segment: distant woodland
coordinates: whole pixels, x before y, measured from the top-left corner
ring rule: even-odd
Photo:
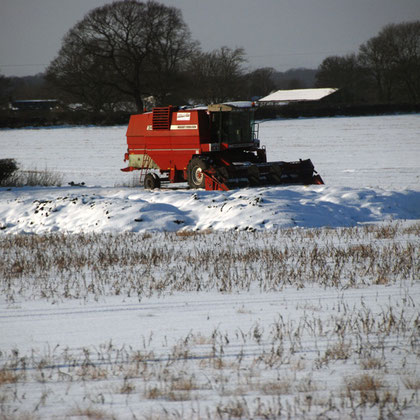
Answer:
[[[159,105],[205,104],[236,100],[255,100],[279,89],[292,89],[318,87],[335,87],[341,89],[332,101],[343,106],[372,106],[419,105],[420,98],[420,21],[386,25],[376,36],[364,42],[354,54],[326,57],[317,69],[293,69],[283,72],[267,67],[249,70],[246,51],[240,47],[234,49],[224,46],[212,51],[203,51],[198,42],[193,39],[179,9],[153,1],[145,2],[131,0],[114,2],[92,10],[68,32],[57,55],[43,74],[24,77],[7,77],[0,74],[0,108],[6,110],[12,101],[22,99],[58,99],[61,112],[134,113]]]

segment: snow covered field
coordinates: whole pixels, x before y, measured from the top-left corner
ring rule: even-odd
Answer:
[[[227,193],[170,189],[152,192],[120,185],[131,183],[131,175],[120,172],[125,146],[125,127],[98,128],[94,127],[0,131],[0,157],[14,158],[26,169],[53,169],[64,175],[64,187],[0,189],[0,419],[89,418],[203,419],[224,418],[401,418],[420,419],[420,115],[378,117],[310,119],[267,121],[260,124],[260,138],[271,161],[310,158],[327,185],[245,189]],[[86,187],[68,187],[69,182],[86,182]]]
[[[262,144],[266,146],[268,159],[272,161],[280,160],[291,161],[301,158],[310,158],[328,186],[353,187],[411,188],[420,186],[420,114],[390,116],[319,118],[266,121],[260,124],[259,136]],[[123,156],[126,151],[125,127],[87,127],[5,130],[0,130],[0,158],[4,157],[15,158],[26,169],[43,169],[56,170],[64,175],[64,184],[72,181],[76,183],[84,182],[90,186],[112,186],[125,184],[132,174],[122,173],[119,169],[125,167]]]

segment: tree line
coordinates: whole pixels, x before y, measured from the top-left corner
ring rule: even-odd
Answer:
[[[345,102],[365,102],[385,104],[400,103],[420,103],[420,21],[386,25],[377,35],[360,45],[358,52],[342,56],[331,56],[326,58],[319,67],[316,77],[318,87],[334,86],[343,89]]]
[[[263,68],[250,72],[245,71],[246,54],[243,48],[231,48],[224,46],[209,52],[202,51],[198,42],[193,39],[179,9],[161,4],[155,1],[142,2],[134,0],[116,2],[94,9],[72,28],[66,36],[58,55],[49,66],[46,73],[47,80],[67,94],[66,101],[79,101],[94,110],[121,107],[123,103],[134,104],[139,112],[150,102],[157,105],[196,103],[211,103],[265,96],[277,87],[273,78],[275,71],[271,68]]]
[[[317,70],[297,69],[281,73],[268,66],[251,71],[246,70],[246,53],[244,49],[223,46],[210,52],[202,51],[198,42],[193,39],[179,9],[161,4],[153,0],[145,2],[132,0],[114,2],[92,10],[65,35],[58,56],[49,64],[45,74],[35,78],[12,78],[0,77],[0,100],[4,101],[29,85],[36,90],[48,86],[48,95],[68,104],[79,104],[85,109],[96,111],[125,110],[131,112],[144,110],[144,106],[195,103],[204,104],[261,97],[281,88],[326,87],[337,87],[342,89],[342,100],[348,103],[373,102],[382,103],[419,102],[420,92],[420,21],[388,25],[376,36],[361,45],[357,54],[327,57]]]

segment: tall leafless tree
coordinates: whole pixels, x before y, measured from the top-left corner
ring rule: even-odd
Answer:
[[[145,3],[137,0],[126,0],[115,2],[93,10],[81,21],[74,26],[65,37],[60,51],[47,70],[47,77],[68,91],[80,95],[86,102],[91,94],[103,98],[114,95],[133,100],[140,112],[143,108],[143,96],[155,95],[160,101],[175,87],[174,83],[186,60],[197,48],[197,43],[193,41],[179,10],[151,0]],[[102,99],[95,100],[98,105]]]
[[[392,101],[394,88],[398,76],[392,63],[388,46],[388,41],[382,37],[373,37],[359,47],[359,59],[361,64],[366,70],[374,84],[376,89],[376,99],[380,102],[388,102]]]
[[[240,99],[244,91],[244,71],[242,66],[245,61],[245,51],[241,48],[232,49],[224,46],[219,49],[209,52],[201,52],[195,55],[190,61],[189,71],[192,82],[192,95],[196,101],[207,103],[218,103],[230,100]]]
[[[4,75],[0,74],[0,107],[4,107],[7,103],[9,99],[11,84],[10,79]]]
[[[398,24],[391,24],[384,27],[379,34],[360,46],[359,53],[359,58],[361,62],[369,72],[371,76],[375,81],[377,87],[379,99],[389,101],[396,99],[401,100],[405,97],[414,102],[420,101],[420,21],[414,22],[406,22]]]
[[[248,98],[266,96],[276,89],[276,85],[273,79],[273,76],[275,72],[274,68],[267,67],[259,68],[251,72],[247,75],[249,93],[248,94]]]
[[[360,65],[357,56],[354,54],[350,54],[345,56],[331,56],[324,59],[318,69],[316,76],[316,87],[334,87],[342,89],[341,98],[347,102],[358,102],[363,95],[363,91],[365,88],[365,81],[364,70]]]

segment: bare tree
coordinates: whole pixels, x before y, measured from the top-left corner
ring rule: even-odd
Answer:
[[[249,90],[248,96],[251,98],[255,96],[259,97],[266,96],[276,89],[276,85],[273,79],[273,76],[275,72],[274,68],[267,67],[259,68],[253,71],[247,75]]]
[[[112,77],[106,73],[111,70],[105,61],[88,53],[84,54],[77,44],[69,42],[62,46],[59,56],[50,64],[47,73],[47,78],[51,83],[59,88],[63,92],[61,96],[65,102],[79,102],[91,110],[98,111],[105,109],[121,99],[122,95],[116,88],[109,83],[103,81]]]
[[[316,76],[316,87],[334,87],[343,89],[342,96],[343,99],[349,102],[355,102],[364,96],[363,92],[365,88],[365,82],[364,69],[359,65],[358,57],[354,54],[350,54],[345,56],[331,56],[324,59],[318,69]]]
[[[7,104],[11,91],[11,83],[10,78],[7,77],[1,74],[0,75],[0,106],[3,107]]]
[[[47,71],[48,77],[70,92],[79,95],[85,99],[95,91],[103,97],[112,94],[132,98],[140,112],[143,108],[142,96],[156,95],[160,100],[171,91],[184,62],[197,47],[197,43],[193,42],[189,31],[178,9],[161,4],[151,0],[145,3],[135,0],[127,0],[115,2],[93,10],[71,29],[64,39],[62,47],[57,57],[50,65]]]
[[[353,100],[360,97],[381,102],[409,101],[417,103],[420,99],[420,21],[386,25],[377,36],[373,37],[359,47],[359,55],[352,54],[345,56],[331,56],[326,58],[320,66],[317,73],[317,86],[323,87],[325,86],[346,87],[347,99]],[[353,92],[353,99],[348,95]]]
[[[359,47],[359,58],[361,65],[365,68],[368,75],[373,81],[376,88],[376,99],[382,102],[388,102],[392,101],[394,92],[398,77],[396,69],[394,64],[391,50],[389,48],[392,42],[389,33],[384,33],[379,36],[373,37]]]
[[[316,77],[317,86],[322,87],[335,87],[342,88],[348,86],[353,86],[356,74],[359,68],[357,58],[354,54],[344,56],[332,56],[325,58],[319,67]]]
[[[414,102],[420,100],[420,21],[397,24],[391,24],[384,27],[379,34],[360,46],[359,53],[360,60],[367,70],[376,84],[378,95],[378,99],[389,101],[396,99],[402,100],[407,98]]]
[[[223,45],[220,49],[205,53],[201,52],[195,55],[190,61],[189,71],[192,82],[192,94],[195,99],[207,103],[217,103],[232,100],[240,99],[244,91],[244,73],[242,65],[245,61],[245,51],[241,48],[231,49]]]

